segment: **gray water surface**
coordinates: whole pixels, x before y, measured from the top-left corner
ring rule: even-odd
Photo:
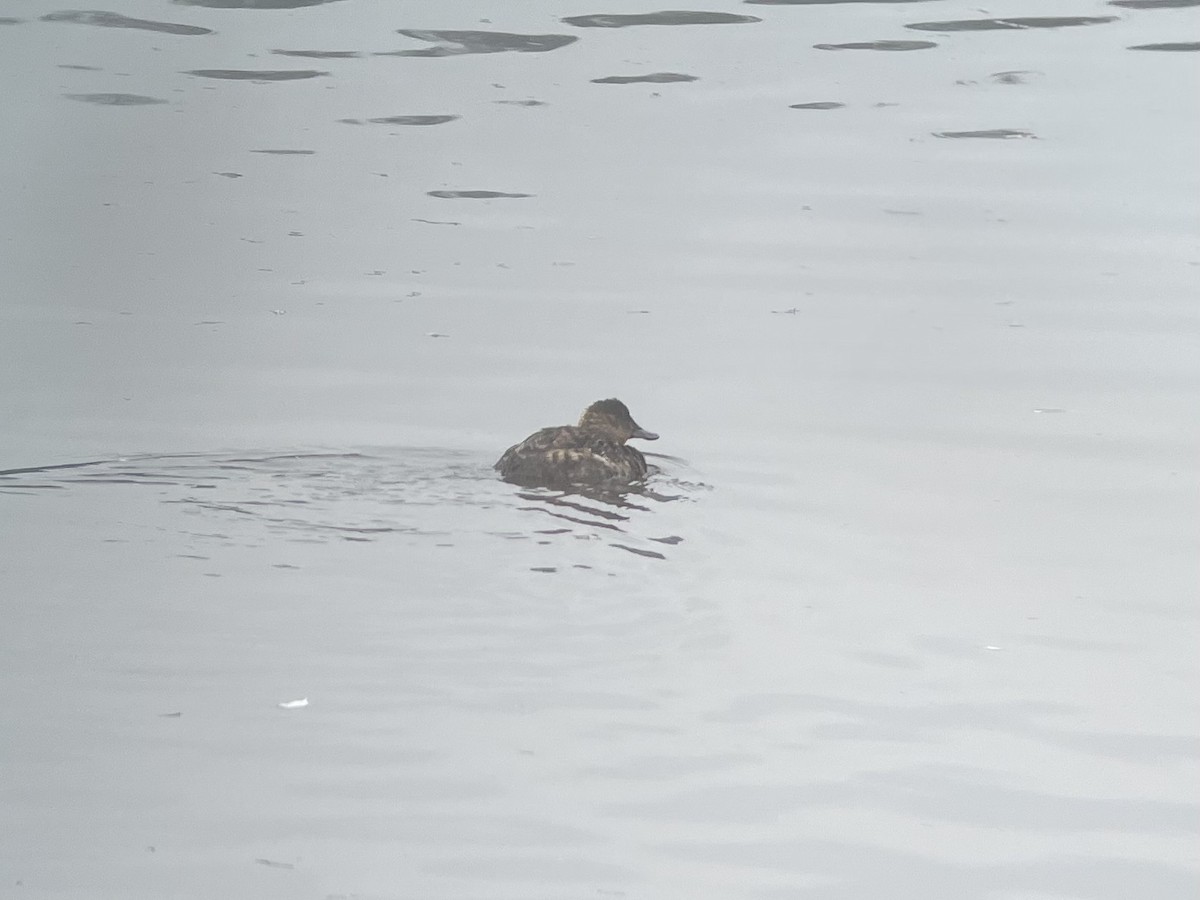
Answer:
[[[0,895],[31,898],[781,898],[979,900],[1193,898],[1200,883],[1196,637],[1197,233],[1196,3],[1147,0],[1056,5],[766,0],[699,9],[300,1],[136,0],[89,12],[12,0],[0,7],[0,193],[0,686]],[[498,481],[490,465],[509,444],[611,395],[660,436],[648,485],[622,495],[520,489]]]

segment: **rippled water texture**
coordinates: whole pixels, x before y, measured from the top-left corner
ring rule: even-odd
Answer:
[[[853,900],[1193,900],[1200,882],[1200,708],[1196,703],[1198,137],[1197,0],[975,5],[959,0],[764,0],[671,10],[640,0],[609,6],[289,0],[130,0],[98,10],[0,2],[0,194],[0,678],[0,896],[62,900],[194,898]],[[642,445],[654,470],[644,486],[568,491],[506,485],[491,467],[506,446],[614,395],[660,440]]]

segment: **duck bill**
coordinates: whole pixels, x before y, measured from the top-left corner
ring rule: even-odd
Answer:
[[[637,438],[645,440],[656,440],[660,437],[658,434],[648,431],[638,426],[637,426],[630,436],[633,438]]]

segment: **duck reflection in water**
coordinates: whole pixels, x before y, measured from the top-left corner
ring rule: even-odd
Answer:
[[[557,488],[582,487],[608,491],[631,487],[647,478],[649,468],[643,453],[626,443],[629,439],[656,440],[658,435],[644,429],[635,422],[625,404],[616,398],[596,401],[585,409],[577,425],[566,425],[543,428],[507,450],[494,466],[505,481],[528,487],[539,486]]]

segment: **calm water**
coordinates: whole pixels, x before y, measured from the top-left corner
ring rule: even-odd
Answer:
[[[614,5],[178,0],[78,11],[34,0],[0,0],[0,248],[0,674],[0,895],[30,898],[676,898],[994,900],[1194,898],[1200,885],[1200,719],[1196,707],[1197,298],[1200,126],[1195,109],[1200,2],[1181,0],[975,5],[964,2],[745,2],[663,13],[647,1]],[[521,490],[496,481],[489,465],[509,443],[614,394],[660,439],[649,489],[620,498]]]

